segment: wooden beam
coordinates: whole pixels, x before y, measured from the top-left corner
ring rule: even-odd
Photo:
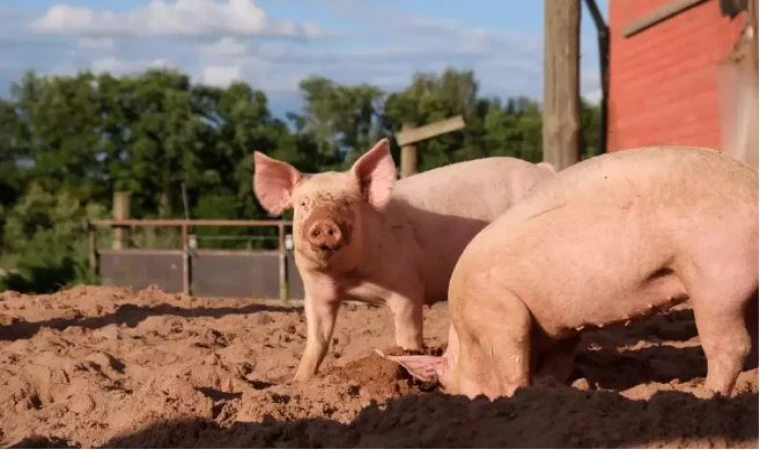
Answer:
[[[545,37],[544,70],[544,98],[542,123],[543,153],[543,160],[553,165],[557,170],[561,170],[579,161],[580,157],[580,140],[581,120],[579,86],[579,45],[580,23],[580,0],[544,0],[545,21],[544,28]]]
[[[631,22],[624,27],[623,32],[624,37],[628,38],[645,30],[652,27],[657,24],[700,4],[704,3],[709,0],[674,0]]]
[[[400,177],[405,178],[418,172],[418,158],[416,145],[407,143],[401,147]],[[402,133],[408,132],[414,129],[413,125],[409,123],[404,123],[402,126]]]
[[[466,126],[462,114],[454,117],[426,125],[416,128],[405,128],[400,132],[396,134],[396,140],[398,145],[402,147],[411,144],[427,139],[443,134],[461,129]]]

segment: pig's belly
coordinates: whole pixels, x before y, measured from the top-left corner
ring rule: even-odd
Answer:
[[[595,227],[589,225],[586,232],[578,231],[575,240],[564,238],[562,242],[555,241],[550,237],[522,257],[533,260],[530,269],[514,280],[517,286],[523,286],[519,294],[541,328],[550,336],[560,337],[592,327],[599,327],[643,316],[671,306],[687,299],[686,288],[672,266],[676,252],[663,230],[645,226],[627,226],[612,219],[608,225],[597,223]],[[557,250],[564,245],[564,251]]]
[[[393,296],[394,292],[400,291],[401,286],[397,284],[380,283],[370,280],[365,279],[355,284],[344,291],[344,300],[358,301],[370,304],[376,306],[387,304],[388,300]]]
[[[560,338],[589,329],[599,328],[619,322],[640,318],[668,308],[689,298],[683,285],[676,276],[671,274],[649,281],[642,281],[642,286],[635,286],[627,283],[621,286],[610,286],[608,290],[597,291],[587,290],[576,291],[569,295],[565,294],[556,295],[552,298],[547,297],[533,302],[529,306],[538,326],[549,337]]]

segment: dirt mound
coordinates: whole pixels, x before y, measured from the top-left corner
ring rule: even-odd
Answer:
[[[404,395],[417,394],[434,390],[436,386],[421,383],[413,379],[401,366],[383,358],[373,351],[370,355],[348,363],[341,367],[332,367],[324,372],[324,376],[331,377],[337,382],[348,382],[352,388],[359,392],[365,392],[371,397],[380,399],[385,398],[394,398]],[[382,350],[385,355],[399,355],[413,352],[405,352],[399,347],[389,347]],[[441,348],[430,348],[427,352],[443,353]]]
[[[742,373],[732,398],[705,401],[698,396],[707,369],[690,310],[684,307],[648,320],[591,332],[583,336],[573,386],[542,386],[520,390],[513,398],[490,401],[445,395],[415,381],[400,368],[372,352],[375,347],[394,355],[391,318],[388,309],[354,306],[343,308],[322,376],[306,384],[291,382],[305,342],[305,322],[301,309],[272,302],[237,299],[198,299],[149,289],[138,292],[117,288],[81,287],[46,296],[27,296],[0,292],[0,446],[51,448],[90,446],[125,447],[391,447],[514,446],[758,447],[758,372],[755,367]],[[424,322],[431,353],[441,354],[449,325],[445,303],[427,309]]]

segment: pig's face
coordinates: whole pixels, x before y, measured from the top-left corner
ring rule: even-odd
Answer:
[[[395,166],[390,154],[388,141],[383,139],[364,155],[347,172],[328,172],[309,175],[303,174],[287,163],[270,158],[258,152],[254,153],[254,191],[260,203],[271,215],[279,215],[288,208],[294,208],[293,233],[296,251],[318,268],[324,269],[331,268],[347,270],[358,265],[366,240],[372,237],[363,235],[362,217],[374,210],[382,210],[390,200],[392,188],[395,181]]]

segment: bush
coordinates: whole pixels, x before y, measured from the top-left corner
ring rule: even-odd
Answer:
[[[87,218],[105,217],[105,208],[100,205],[84,205],[77,199],[64,190],[54,195],[34,184],[9,213],[4,232],[7,253],[3,255],[4,267],[16,269],[4,278],[0,287],[28,293],[48,293],[76,284],[93,282],[88,265],[88,244],[84,225]]]

